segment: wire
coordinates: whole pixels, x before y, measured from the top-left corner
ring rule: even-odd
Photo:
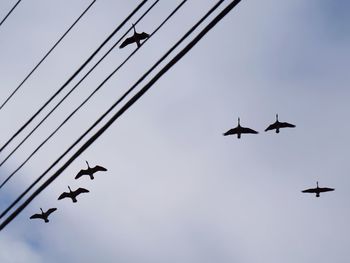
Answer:
[[[125,64],[139,49],[138,47],[137,49],[132,52],[127,58],[127,59],[122,62],[100,85],[76,108],[54,131],[30,154],[22,164],[3,181],[0,186],[0,189],[25,165],[38,151],[41,147],[47,143],[68,121],[81,107],[87,103],[106,82]],[[140,47],[144,45],[166,22],[174,15],[187,0],[185,0],[180,3],[172,13],[162,22],[142,44]],[[115,44],[117,45],[118,43],[121,39]]]
[[[50,184],[87,148],[121,115],[134,103],[168,70],[176,63],[193,47],[197,44],[204,35],[208,32],[225,16],[242,0],[234,0],[222,11],[178,54],[150,81],[121,109],[92,137],[58,170],[45,182],[10,215],[0,224],[0,231],[16,217],[26,206]],[[50,166],[22,195],[18,197],[16,201],[2,213],[1,217],[13,207],[24,195],[30,191],[32,187],[46,175],[46,173],[58,163],[70,149],[68,149],[65,153]],[[202,21],[224,1],[220,0],[200,21]],[[182,39],[192,33],[193,31],[199,25],[198,23],[188,31]],[[173,50],[178,45],[176,44],[169,51]],[[153,66],[150,70],[152,70]]]
[[[14,10],[17,6],[22,0],[19,0],[12,8],[2,20],[0,23],[0,27],[10,15]]]
[[[147,2],[147,0],[143,0],[128,16],[105,40],[93,53],[80,67],[55,93],[50,99],[46,101],[42,107],[11,137],[2,147],[0,150],[0,152],[4,150],[11,141],[23,131],[33,120],[62,90],[80,73],[83,69],[95,56],[112,37],[117,33],[134,14]]]
[[[43,118],[27,136],[22,140],[0,164],[1,167],[19,148],[41,125],[59,106],[83,81],[102,61],[118,44],[130,31],[132,28],[131,26],[124,34],[105,54],[84,76],[67,94],[63,97],[49,113]],[[146,11],[133,25],[137,25],[144,17],[144,16],[148,14],[159,1],[160,0],[156,0]],[[130,55],[122,64],[120,67],[131,57]],[[97,91],[96,89],[95,92]]]
[[[60,38],[54,45],[39,62],[24,79],[9,96],[2,104],[0,107],[0,110],[4,107],[15,94],[29,78],[34,72],[41,64],[50,54],[63,39],[78,22],[92,6],[96,1],[96,0],[90,3],[90,4],[79,17],[75,21],[69,28]]]

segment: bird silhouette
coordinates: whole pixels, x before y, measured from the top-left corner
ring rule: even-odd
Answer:
[[[252,129],[240,126],[240,118],[238,118],[238,126],[234,128],[229,130],[223,134],[224,136],[237,134],[237,138],[239,139],[241,138],[241,134],[257,134],[258,132]]]
[[[69,186],[68,185],[69,192],[64,192],[58,197],[58,201],[59,200],[66,198],[71,198],[74,203],[78,202],[77,201],[76,197],[80,194],[83,193],[88,193],[89,191],[89,190],[82,188],[78,188],[78,189],[74,191],[73,192]]]
[[[88,162],[86,161],[88,167],[87,169],[83,169],[79,171],[79,172],[75,177],[75,179],[77,179],[84,175],[89,175],[91,180],[95,179],[94,178],[93,174],[96,172],[101,171],[107,171],[107,169],[101,166],[97,165],[95,167],[91,168],[90,167]]]
[[[285,122],[279,122],[278,119],[278,114],[276,114],[276,119],[275,123],[272,124],[268,126],[265,130],[265,132],[269,130],[274,130],[275,128],[277,134],[278,133],[280,132],[280,128],[292,128],[296,127],[295,125]]]
[[[320,193],[323,192],[333,191],[336,189],[330,188],[326,188],[328,187],[322,188],[320,188],[318,184],[318,183],[317,181],[317,186],[316,188],[312,188],[301,191],[304,193],[316,193],[316,197],[320,197]]]
[[[51,208],[49,209],[45,212],[43,212],[42,208],[40,208],[41,212],[41,214],[35,214],[30,217],[30,219],[42,219],[47,223],[49,222],[48,217],[51,213],[57,210],[57,208]]]
[[[134,43],[136,43],[139,48],[141,46],[140,41],[148,38],[149,36],[150,35],[144,32],[140,33],[137,33],[135,29],[135,25],[133,24],[132,24],[134,32],[133,36],[126,38],[120,46],[120,48],[123,48],[128,45]]]

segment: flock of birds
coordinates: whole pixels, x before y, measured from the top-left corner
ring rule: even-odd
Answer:
[[[133,30],[133,35],[125,39],[120,46],[121,49],[131,44],[136,43],[138,49],[141,45],[141,41],[147,39],[150,35],[144,32],[140,33],[137,33],[134,24],[132,24]],[[74,191],[71,190],[70,186],[68,186],[69,192],[63,192],[58,198],[59,201],[65,198],[71,198],[73,203],[77,202],[77,196],[83,193],[89,193],[89,190],[83,188],[79,188]],[[92,168],[91,169],[87,161],[86,162],[89,169],[82,169],[75,177],[75,179],[78,179],[84,175],[88,175],[92,181],[94,178],[94,173],[101,171],[107,171],[107,169],[103,167],[98,165]],[[51,208],[44,212],[40,207],[41,212],[31,216],[30,219],[42,219],[46,223],[48,223],[50,214],[57,210],[57,208]]]
[[[61,200],[65,198],[70,198],[74,204],[75,203],[77,202],[77,196],[78,196],[83,193],[89,193],[89,190],[88,190],[84,188],[79,188],[73,191],[71,190],[70,186],[68,186],[69,192],[63,192],[58,198],[58,200]],[[92,181],[94,179],[93,175],[97,172],[102,171],[107,171],[107,169],[101,166],[97,165],[94,167],[90,167],[88,162],[86,161],[88,167],[89,168],[80,170],[78,174],[75,177],[75,179],[79,179],[81,176],[88,175]],[[57,208],[52,208],[48,209],[45,213],[40,207],[41,213],[38,214],[38,213],[31,216],[30,219],[40,219],[44,220],[45,224],[46,223],[50,222],[48,218],[50,214],[57,210]]]
[[[241,138],[241,134],[258,134],[258,132],[250,128],[240,126],[240,118],[238,118],[238,125],[234,128],[231,129],[224,133],[223,134],[224,136],[233,135],[237,135],[238,140],[239,139]],[[278,114],[276,114],[276,121],[272,124],[271,124],[265,129],[265,133],[266,132],[270,130],[275,130],[277,134],[278,133],[279,133],[281,128],[295,128],[296,126],[287,122],[280,122],[278,119]],[[317,187],[308,189],[301,191],[304,193],[315,193],[316,197],[320,197],[320,193],[325,192],[333,191],[336,189],[332,188],[324,187],[319,187],[318,182],[317,183]]]
[[[250,128],[240,126],[240,118],[238,118],[238,125],[234,128],[229,130],[223,134],[225,136],[230,135],[234,135],[236,134],[238,139],[242,138],[241,137],[241,134],[258,134],[258,132]],[[271,130],[276,130],[276,133],[279,133],[281,128],[292,128],[296,127],[295,125],[285,122],[279,122],[278,118],[278,114],[276,114],[276,121],[272,124],[268,126],[265,130],[265,132]]]
[[[133,36],[126,38],[120,46],[121,49],[131,44],[136,43],[138,49],[141,45],[141,41],[147,39],[150,35],[144,32],[137,34],[134,23],[132,24],[133,30]],[[240,126],[240,118],[238,118],[238,125],[235,127],[222,134],[225,136],[232,135],[237,135],[237,138],[240,139],[242,134],[258,134],[258,132],[250,128]],[[65,198],[70,198],[74,204],[77,202],[77,196],[83,193],[89,193],[89,190],[83,188],[79,188],[73,191],[71,189],[68,185],[69,192],[63,192],[58,198],[59,201]],[[86,169],[82,169],[75,177],[75,179],[78,179],[84,175],[88,175],[92,181],[94,178],[94,173],[101,171],[107,171],[107,169],[103,167],[98,165],[92,168],[89,165],[87,161],[86,161],[88,168]],[[287,122],[280,122],[278,119],[278,114],[276,114],[276,121],[265,129],[265,133],[270,130],[275,130],[276,133],[279,133],[281,128],[295,128],[296,126]],[[48,223],[50,214],[57,210],[57,208],[51,208],[44,212],[40,207],[41,213],[32,215],[29,219],[42,219],[46,223]],[[315,193],[316,197],[320,197],[320,193],[325,192],[333,191],[336,189],[325,187],[319,187],[318,182],[317,183],[317,187],[308,189],[301,191],[304,193]]]

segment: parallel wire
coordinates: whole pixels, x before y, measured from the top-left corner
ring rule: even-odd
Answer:
[[[67,155],[89,132],[111,112],[123,99],[159,65],[162,61],[184,41],[202,22],[220,6],[224,0],[220,0],[181,38],[173,47],[169,49],[167,53],[152,66],[131,88],[109,108],[98,120],[65,151],[52,165],[31,184],[11,205],[4,210],[0,216],[1,219],[5,215],[27,194],[45,175]],[[43,189],[44,184],[50,184],[77,156],[75,155],[64,165],[63,170],[59,170],[48,180],[40,187],[42,188],[37,189],[33,195],[29,198],[14,212],[6,219],[2,225],[0,225],[0,230],[6,225],[19,213],[28,205],[35,196],[39,194]],[[85,148],[80,148],[77,153],[85,150]],[[233,1],[237,4],[241,1]]]
[[[4,107],[15,94],[29,78],[34,72],[50,54],[57,46],[70,31],[86,13],[93,5],[96,1],[96,0],[90,3],[90,4],[84,11],[75,21],[69,28],[60,38],[54,45],[37,64],[24,79],[16,88],[6,99],[2,104],[0,107],[0,110]]]
[[[143,0],[124,20],[104,41],[80,67],[55,93],[51,98],[47,100],[41,108],[23,125],[21,127],[17,132],[15,132],[13,136],[1,147],[0,152],[4,150],[10,142],[24,130],[40,113],[65,87],[81,72],[84,68],[96,55],[113,36],[119,31],[136,12],[147,2],[147,0]]]
[[[12,8],[2,20],[0,23],[0,27],[10,15],[14,10],[17,6],[22,0],[19,0]]]
[[[9,223],[27,206],[28,206],[33,199],[37,196],[57,178],[67,167],[109,128],[112,124],[151,88],[165,73],[188,53],[208,32],[236,6],[242,0],[233,0],[230,4],[219,13],[202,31],[165,66],[135,95],[101,128],[59,169],[44,183],[8,217],[1,223],[0,227],[0,231],[4,229],[7,225]]]
[[[84,104],[88,102],[103,85],[122,67],[139,49],[138,47],[137,49],[132,52],[127,58],[127,59],[122,62],[100,85],[76,108],[51,134],[34,150],[18,168],[8,176],[4,182],[0,184],[0,189],[25,165],[39,150],[42,146],[46,144],[69,120]],[[183,0],[176,8],[150,35],[149,38],[144,41],[140,47],[144,45],[165,23],[176,13],[187,0]]]
[[[1,167],[20,147],[45,121],[66,99],[85,79],[107,56],[130,31],[132,28],[131,26],[124,34],[105,54],[84,76],[56,105],[31,131],[18,145],[14,148],[0,164]],[[160,0],[156,0],[145,12],[133,25],[137,25],[144,17],[144,16],[148,14],[159,1]],[[124,61],[122,65],[120,67],[128,60],[131,56],[129,56],[126,61]],[[95,89],[94,93],[97,91]]]

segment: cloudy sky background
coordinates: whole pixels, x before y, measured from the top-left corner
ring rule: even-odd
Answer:
[[[302,1],[244,0],[226,17],[182,60],[177,64],[141,99],[0,233],[0,262],[167,262],[266,262],[305,263],[311,261],[349,263],[348,243],[350,214],[348,207],[350,180],[348,176],[349,90],[350,3],[346,0]],[[69,123],[0,191],[0,207],[1,211],[72,144],[85,130],[213,5],[215,1],[192,0],[187,2],[179,12],[151,39],[137,53]],[[67,37],[0,113],[2,124],[0,140],[1,145],[59,88],[140,1],[99,0]],[[12,91],[90,2],[85,0],[61,1],[28,0],[21,3],[0,29],[0,94],[1,102]],[[6,178],[50,132],[115,68],[136,48],[130,46],[112,52],[98,68],[0,170],[0,178]],[[138,31],[152,32],[180,1],[161,1],[137,27]],[[85,160],[108,167],[108,172],[98,174],[93,182],[85,177],[77,181],[72,179],[78,171],[86,166]],[[260,134],[243,136],[241,140],[231,137],[223,137],[222,133],[236,125],[239,116],[243,125],[258,130]],[[57,201],[57,196],[68,188],[86,187],[92,192],[81,197],[76,205],[67,200]],[[277,112],[281,120],[297,124],[297,129],[282,130],[280,134],[262,132],[274,120]],[[299,192],[315,185],[317,180],[323,185],[336,188],[335,192],[322,195],[318,198]],[[58,207],[49,224],[27,219],[41,208]],[[4,16],[16,1],[2,0],[0,8],[0,17]],[[125,32],[125,28],[109,43],[108,48]],[[0,156],[0,160],[17,144],[13,143]],[[133,21],[141,15],[141,10]]]

